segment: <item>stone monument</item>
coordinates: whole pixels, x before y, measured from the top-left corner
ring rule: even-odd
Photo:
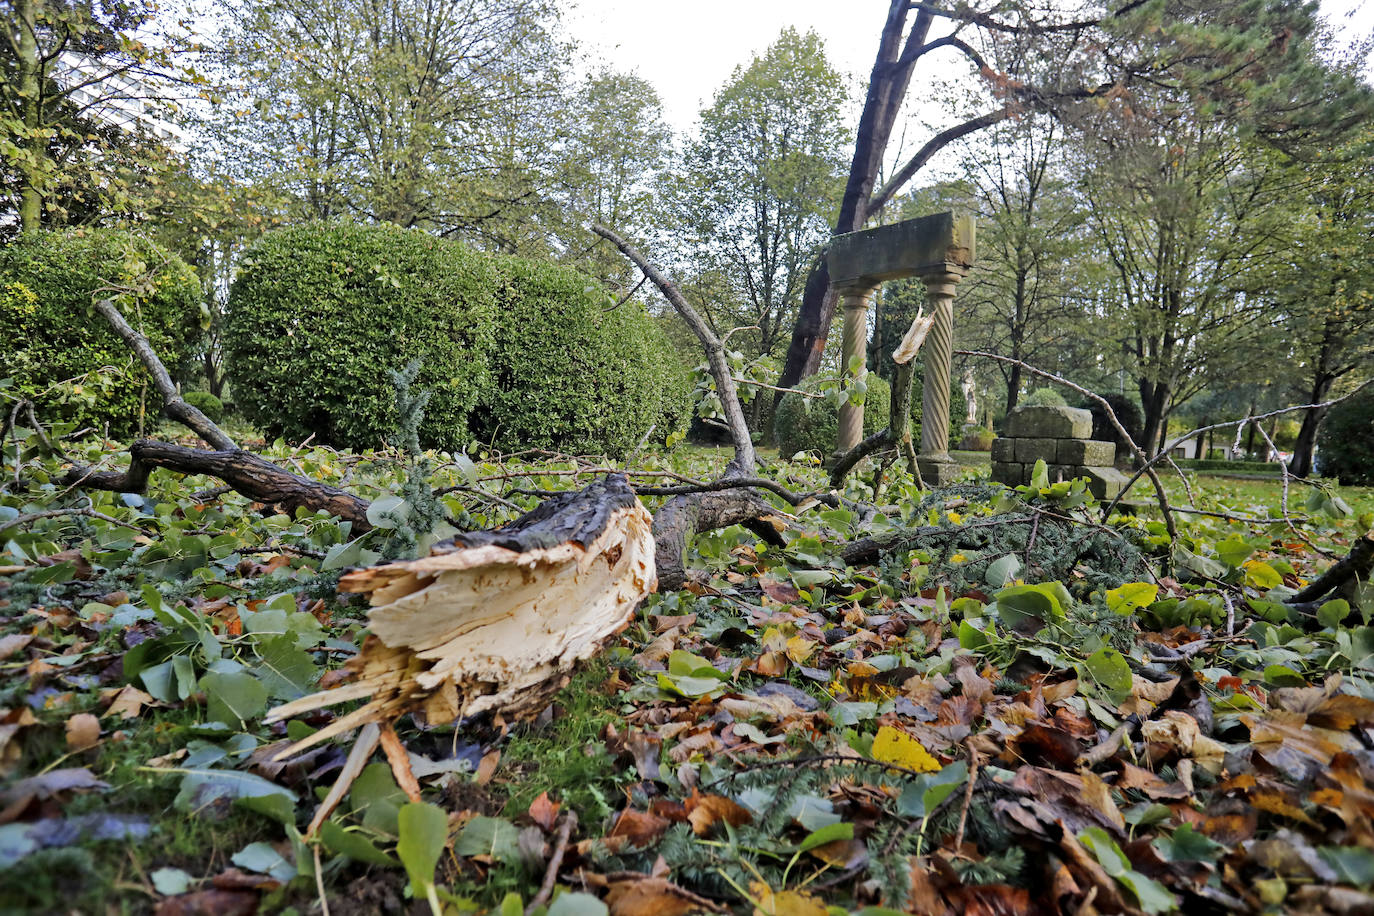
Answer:
[[[975,258],[975,227],[972,215],[946,212],[834,237],[826,258],[832,285],[839,291],[844,309],[842,364],[845,372],[858,376],[864,368],[867,333],[867,315],[875,289],[884,281],[916,276],[926,285],[928,311],[934,319],[923,351],[924,367],[923,414],[918,464],[925,483],[938,486],[953,482],[959,468],[949,455],[949,397],[953,340],[953,300],[956,284],[966,275]],[[862,437],[863,407],[845,403],[840,408],[838,449],[841,454],[855,447]]]
[[[1092,415],[1088,410],[1057,406],[1022,406],[1011,410],[1005,421],[1005,436],[994,440],[992,448],[992,480],[1012,486],[1030,483],[1035,463],[1040,460],[1046,461],[1050,482],[1086,477],[1091,491],[1099,499],[1114,498],[1123,488],[1128,478],[1114,467],[1115,443],[1091,439]]]

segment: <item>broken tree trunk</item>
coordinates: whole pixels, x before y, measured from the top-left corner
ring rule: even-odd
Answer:
[[[367,703],[278,754],[279,759],[369,723],[385,723],[406,712],[422,714],[429,723],[447,722],[488,710],[515,717],[538,712],[548,694],[575,663],[591,656],[628,624],[638,604],[656,588],[653,520],[620,474],[612,474],[580,491],[551,497],[533,511],[498,529],[466,533],[421,559],[356,570],[343,577],[339,590],[368,595],[371,637],[346,668],[353,680],[273,709],[267,721],[278,721],[329,705],[367,698]]]

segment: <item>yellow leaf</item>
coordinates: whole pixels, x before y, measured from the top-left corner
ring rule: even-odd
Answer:
[[[880,761],[897,765],[920,772],[935,772],[941,770],[941,765],[924,747],[919,741],[899,729],[889,726],[881,726],[874,739],[871,751],[872,758]]]
[[[1244,563],[1246,585],[1267,590],[1282,584],[1282,577],[1273,567],[1263,561],[1249,560]]]

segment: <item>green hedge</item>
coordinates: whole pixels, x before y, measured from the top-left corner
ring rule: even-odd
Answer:
[[[225,346],[227,366],[240,412],[269,435],[300,441],[313,434],[320,443],[357,449],[374,448],[394,438],[397,425],[393,386],[386,372],[419,357],[423,364],[416,386],[433,390],[419,434],[423,446],[456,449],[470,442],[468,416],[487,393],[498,275],[491,259],[417,230],[391,226],[316,223],[265,234],[247,253],[232,286]]]
[[[81,426],[108,427],[111,436],[126,437],[139,432],[141,417],[150,423],[160,410],[160,400],[141,364],[93,307],[93,298],[105,287],[128,288],[116,300],[129,323],[147,337],[157,353],[172,372],[189,362],[199,342],[201,287],[196,275],[183,261],[146,239],[118,230],[86,230],[79,232],[26,234],[0,250],[0,374],[15,379],[19,391],[35,399],[43,419],[72,421]],[[110,370],[50,391],[58,383],[104,369]]]
[[[774,431],[780,456],[787,459],[802,451],[816,452],[824,459],[836,450],[838,439],[838,408],[827,398],[808,398],[796,393],[787,393],[780,399],[774,420]],[[890,388],[887,382],[871,371],[867,377],[867,389],[864,406],[864,436],[887,428],[890,409]],[[813,376],[798,386],[801,391],[815,392],[821,380]]]
[[[224,417],[225,409],[221,400],[211,392],[194,390],[185,393],[182,398],[190,405],[200,410],[209,419],[215,423],[220,423]]]
[[[619,455],[634,447],[652,425],[659,441],[683,423],[691,386],[688,368],[672,353],[662,332],[635,302],[607,310],[606,298],[588,278],[575,271],[547,263],[508,257],[497,261],[501,276],[499,317],[495,329],[491,390],[471,419],[474,435],[503,449],[538,447],[573,453],[603,453]]]
[[[1342,484],[1374,484],[1374,397],[1363,395],[1345,401],[1330,408],[1318,433],[1317,466],[1323,476],[1338,478]]]
[[[1200,471],[1230,471],[1256,473],[1280,474],[1280,466],[1276,463],[1236,460],[1196,459],[1175,459],[1175,463],[1181,468]]]
[[[609,312],[593,281],[574,271],[551,264],[482,254],[421,232],[383,225],[315,224],[269,233],[249,251],[231,290],[226,356],[238,408],[269,434],[357,449],[374,448],[395,437],[394,391],[387,373],[418,357],[423,366],[415,387],[433,390],[420,431],[421,445],[455,451],[475,439],[505,448],[538,447],[567,451],[618,454],[634,446],[654,424],[660,439],[684,423],[691,389],[686,370],[651,319],[631,302]]]

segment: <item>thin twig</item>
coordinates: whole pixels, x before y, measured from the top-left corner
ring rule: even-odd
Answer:
[[[577,823],[577,815],[570,810],[563,816],[556,844],[539,891],[525,910],[525,916],[530,916],[539,907],[547,903],[552,894],[559,870],[563,861],[572,831]]]

